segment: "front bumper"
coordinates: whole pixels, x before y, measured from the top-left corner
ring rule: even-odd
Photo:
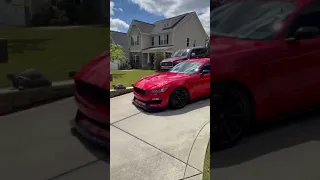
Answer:
[[[90,133],[82,127],[77,123],[76,119],[74,119],[70,121],[71,126],[83,137],[88,140],[96,144],[105,148],[109,148],[110,146],[110,140],[108,139],[102,139],[97,137]]]
[[[173,66],[161,66],[161,70],[169,70],[173,68]]]
[[[136,101],[137,99],[135,96],[132,101],[132,104],[136,106],[137,107],[149,112],[152,112],[164,110],[166,109],[166,106],[161,106],[155,107],[149,105],[151,104],[147,102],[143,102],[146,104],[144,105],[143,105],[140,103],[139,103]]]

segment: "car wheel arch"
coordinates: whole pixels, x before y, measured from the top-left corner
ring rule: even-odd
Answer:
[[[222,87],[231,88],[240,88],[245,91],[250,99],[251,103],[253,106],[254,109],[256,106],[256,102],[255,98],[251,89],[243,83],[241,81],[233,79],[229,79],[227,80],[223,80],[212,83],[211,84],[211,88],[210,86],[211,92],[214,88],[218,87]]]

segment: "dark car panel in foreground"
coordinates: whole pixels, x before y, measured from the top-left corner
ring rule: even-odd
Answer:
[[[110,70],[109,54],[106,52],[101,55],[95,58],[87,65],[82,68],[74,77],[75,81],[75,99],[78,109],[77,113],[75,117],[71,123],[77,132],[87,139],[105,147],[109,147],[110,137],[110,125],[109,121],[110,117]]]
[[[210,39],[211,75],[211,116],[214,135],[211,142],[216,146],[224,148],[233,146],[244,134],[250,130],[255,122],[284,116],[293,112],[308,109],[320,103],[320,82],[319,78],[320,74],[320,24],[317,20],[320,16],[320,1],[310,0],[275,0],[269,1],[257,0],[233,0],[225,1],[223,5],[214,9],[211,13],[211,35]]]

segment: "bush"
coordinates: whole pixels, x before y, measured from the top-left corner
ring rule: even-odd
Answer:
[[[164,58],[164,54],[162,52],[158,52],[156,53],[155,54],[155,59],[154,64],[155,62],[154,66],[155,70],[160,71],[161,68],[160,63]]]
[[[119,69],[122,70],[127,70],[132,69],[131,65],[128,63],[122,63],[121,65],[120,63]]]
[[[50,19],[50,24],[53,25],[67,25],[69,23],[69,19],[66,15],[66,11],[59,8],[55,6],[52,6],[52,16],[53,16],[51,20]]]

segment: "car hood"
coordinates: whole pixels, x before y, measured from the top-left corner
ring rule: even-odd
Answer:
[[[75,75],[75,79],[78,79],[86,82],[100,87],[106,89],[110,89],[110,56],[109,52],[105,52],[100,55],[94,58],[86,65]]]
[[[162,72],[164,73],[160,73],[153,75],[144,77],[134,84],[134,86],[139,88],[141,89],[148,90],[157,88],[161,88],[173,82],[180,81],[189,77],[191,76],[187,74],[174,73],[170,72]]]
[[[266,41],[252,40],[246,40],[231,38],[224,38],[211,36],[210,39],[210,55],[217,56],[232,55],[232,54],[244,52],[251,51],[259,49],[263,46],[267,44],[267,42]]]
[[[171,62],[183,59],[184,58],[186,57],[170,57],[172,58],[168,58],[161,61],[162,62]]]

